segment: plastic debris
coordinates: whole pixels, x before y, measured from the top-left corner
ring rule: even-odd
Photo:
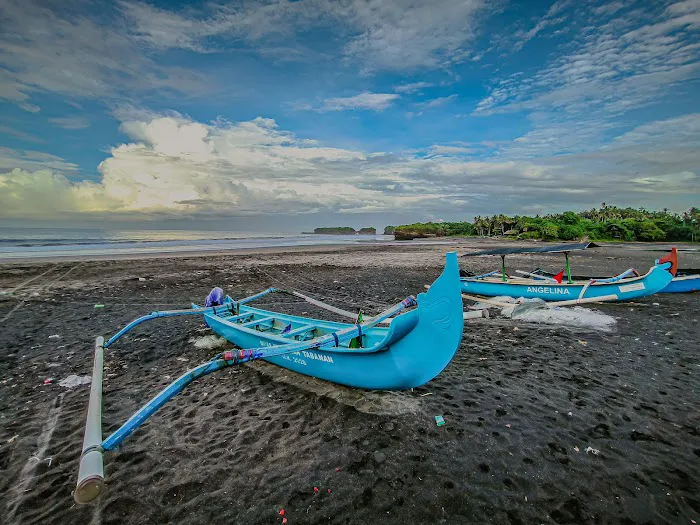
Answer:
[[[578,343],[584,346],[587,346],[587,341],[583,340],[578,340]]]
[[[95,303],[94,308],[104,308],[105,305],[103,304],[96,304]]]
[[[48,385],[52,383],[53,379],[54,378],[48,378],[43,381],[44,386],[45,385]]]
[[[446,422],[445,421],[443,417],[444,416],[439,415],[437,416],[435,416],[435,420],[438,427],[441,426],[445,425]]]
[[[572,417],[573,415],[571,411],[567,413],[567,416]]]
[[[91,383],[91,376],[79,376],[71,374],[59,382],[60,386],[68,388],[72,388],[83,385]]]
[[[47,338],[52,339],[59,339],[60,337],[60,335],[56,334],[52,335],[51,335]]]
[[[600,454],[600,450],[592,448],[593,447],[588,446],[585,450],[586,453],[589,454],[598,455]]]
[[[432,392],[428,392],[426,393],[420,394],[420,397],[424,397],[429,396],[434,394]]]
[[[197,338],[194,342],[195,348],[200,349],[204,349],[211,350],[223,346],[227,344],[227,340],[225,338],[219,337],[215,335],[208,335]]]
[[[656,302],[652,303],[654,306],[658,306],[661,304],[659,303]]]
[[[145,279],[147,278],[140,277],[137,279],[142,282],[147,280]]]
[[[18,434],[15,435],[6,441],[8,442],[6,443],[11,443],[16,440],[19,436]]]
[[[280,517],[281,516],[284,516],[285,512],[284,508],[283,510],[282,508],[279,512]]]
[[[512,424],[506,424],[505,426],[510,429],[512,426]]]
[[[314,489],[313,487],[314,493],[318,493],[319,491],[318,487],[314,487]]]
[[[576,452],[580,452],[580,450],[578,446],[575,446],[573,447]]]
[[[327,492],[330,494],[332,492],[330,488],[326,490],[328,491]]]
[[[282,524],[286,524],[288,520],[286,519],[288,518],[283,518],[282,520]]]
[[[338,467],[334,470],[337,472],[341,471],[340,470],[340,468]]]

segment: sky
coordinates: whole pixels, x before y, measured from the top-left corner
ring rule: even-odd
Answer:
[[[601,203],[677,211],[700,205],[700,0],[661,1],[355,0],[248,0],[230,3],[173,1],[1,0],[0,5],[0,225],[175,227],[287,232],[327,225],[376,226],[434,220],[468,220],[483,214],[542,214],[593,208]]]

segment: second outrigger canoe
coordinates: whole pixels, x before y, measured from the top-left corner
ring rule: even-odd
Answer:
[[[627,277],[616,277],[604,279],[593,279],[577,281],[571,278],[568,256],[568,252],[587,248],[589,243],[579,244],[561,245],[538,249],[516,248],[503,248],[467,254],[468,256],[481,255],[500,255],[504,261],[506,254],[513,253],[563,253],[567,256],[566,269],[568,278],[564,283],[562,271],[558,280],[552,278],[545,280],[532,274],[528,277],[511,277],[506,273],[503,261],[501,269],[480,276],[468,277],[461,277],[461,288],[464,293],[491,297],[504,296],[542,299],[546,301],[586,301],[590,300],[615,301],[626,301],[658,293],[669,285],[677,270],[677,252],[675,247],[668,256],[655,262],[654,266],[644,275]]]
[[[74,499],[78,503],[91,502],[102,492],[104,484],[103,453],[114,449],[162,406],[199,377],[259,358],[300,373],[352,387],[366,389],[401,390],[419,386],[439,375],[455,355],[461,341],[463,328],[463,308],[459,285],[459,271],[456,253],[447,253],[444,271],[427,292],[412,296],[366,321],[354,324],[336,323],[277,313],[248,306],[250,302],[277,290],[271,289],[238,301],[224,297],[221,289],[214,289],[208,298],[218,297],[211,306],[153,313],[134,320],[105,342],[104,337],[97,337],[95,344],[92,380],[83,447]],[[185,373],[155,396],[106,439],[102,438],[102,382],[104,351],[134,327],[148,320],[178,315],[202,315],[211,329],[242,349],[224,352]],[[389,327],[378,326],[389,320]]]
[[[680,268],[675,276],[667,286],[658,293],[688,293],[700,291],[700,270],[696,269],[686,269]],[[541,276],[550,279],[554,279],[555,275],[538,268],[529,273],[529,275],[536,276]],[[574,276],[573,280],[604,280],[604,277],[592,277]],[[634,273],[634,270],[629,270],[624,274],[629,274]]]

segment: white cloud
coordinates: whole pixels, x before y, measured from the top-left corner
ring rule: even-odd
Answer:
[[[38,111],[39,107],[27,101],[33,92],[44,91],[75,97],[108,98],[128,95],[149,90],[160,90],[161,96],[169,92],[186,93],[200,93],[212,87],[205,83],[201,74],[178,67],[159,65],[126,30],[122,21],[118,19],[111,25],[104,24],[103,19],[85,14],[76,14],[76,10],[65,6],[60,9],[50,3],[33,0],[6,0],[0,3],[0,17],[3,21],[3,29],[0,33],[0,97],[17,103],[28,111]]]
[[[443,106],[448,104],[455,100],[458,96],[457,94],[453,94],[448,96],[435,98],[422,103],[419,105],[425,109],[431,109]]]
[[[72,130],[83,129],[89,127],[90,123],[88,119],[84,117],[61,117],[57,118],[50,118],[48,121],[55,125],[62,128]]]
[[[474,149],[461,146],[443,145],[433,145],[430,149],[430,153],[438,155],[463,155],[476,153]]]
[[[520,50],[523,46],[546,28],[558,25],[566,21],[567,16],[556,16],[560,13],[571,6],[573,2],[570,0],[557,0],[549,9],[543,18],[538,21],[536,25],[527,31],[520,30],[515,33],[516,42],[514,46],[515,51]]]
[[[427,88],[433,87],[435,84],[428,82],[424,82],[420,82],[410,83],[398,85],[394,86],[394,91],[398,93],[411,93],[415,92],[420,91]]]
[[[395,100],[399,98],[398,94],[364,92],[357,95],[349,97],[332,98],[326,99],[320,109],[324,111],[363,110],[383,111],[389,107]]]
[[[241,39],[264,50],[277,49],[259,45],[266,41],[295,44],[294,40],[311,27],[326,27],[335,24],[345,56],[362,64],[365,69],[413,69],[421,67],[437,67],[463,58],[467,47],[474,36],[477,16],[486,9],[483,0],[347,0],[343,2],[327,2],[323,0],[300,0],[296,2],[252,2],[241,5],[212,5],[205,12],[188,10],[177,12],[157,8],[141,2],[120,2],[120,10],[129,19],[133,37],[158,49],[178,48],[201,52],[217,51],[210,41],[213,36]]]
[[[0,170],[11,170],[17,168],[23,170],[40,170],[47,169],[56,170],[64,172],[74,172],[79,170],[78,165],[66,161],[62,158],[54,155],[42,152],[29,150],[15,150],[11,148],[4,147],[0,147]]]
[[[487,115],[499,111],[526,109],[545,111],[554,109],[573,114],[589,114],[593,111],[612,116],[657,102],[660,96],[676,86],[696,79],[700,64],[697,34],[700,27],[700,2],[674,2],[666,9],[652,15],[642,8],[620,14],[601,25],[599,17],[592,17],[573,40],[573,50],[561,55],[532,77],[512,76],[498,82],[478,105],[475,113]]]
[[[351,2],[348,22],[360,31],[346,46],[345,52],[348,56],[358,59],[369,69],[414,69],[422,67],[437,67],[462,58],[469,43],[475,35],[476,19],[486,4],[480,0],[394,0],[358,0]]]
[[[19,107],[24,110],[31,113],[36,113],[40,111],[42,109],[38,106],[33,104],[27,103],[21,103],[20,102]]]
[[[121,128],[130,141],[114,147],[98,167],[99,181],[77,180],[77,166],[58,157],[40,152],[0,149],[0,214],[6,218],[54,218],[98,216],[102,218],[236,216],[257,214],[358,213],[372,212],[395,213],[408,209],[421,209],[421,213],[455,217],[467,210],[471,213],[490,213],[497,198],[500,210],[511,213],[532,211],[532,202],[546,211],[595,205],[615,194],[620,205],[651,205],[663,194],[662,205],[679,210],[693,205],[699,190],[700,140],[696,118],[670,119],[640,126],[597,150],[564,155],[523,158],[498,157],[471,159],[468,144],[433,145],[428,151],[384,153],[324,146],[279,128],[275,120],[262,118],[236,123],[220,120],[205,124],[174,113],[160,115],[131,109]]]
[[[695,182],[698,177],[694,172],[686,171],[678,173],[664,174],[646,177],[633,178],[629,181],[649,187],[649,191],[662,192],[676,191],[680,188],[688,187],[688,183]]]
[[[27,133],[15,128],[10,126],[0,125],[0,133],[12,136],[21,140],[29,142],[40,143],[44,142],[43,140],[31,134]]]

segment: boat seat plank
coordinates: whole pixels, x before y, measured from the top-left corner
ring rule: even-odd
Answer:
[[[275,317],[273,316],[267,316],[269,317],[265,317],[257,319],[247,322],[241,324],[242,327],[247,327],[256,326],[261,324],[270,322],[271,324],[274,323]]]
[[[306,332],[312,331],[318,327],[314,325],[304,325],[297,328],[285,334],[280,334],[280,336],[285,338],[292,337],[303,334]]]
[[[242,314],[233,316],[225,317],[227,321],[233,322],[241,320],[247,319],[253,316],[253,314],[251,313],[244,313],[246,314]],[[222,317],[224,316],[219,316]]]

